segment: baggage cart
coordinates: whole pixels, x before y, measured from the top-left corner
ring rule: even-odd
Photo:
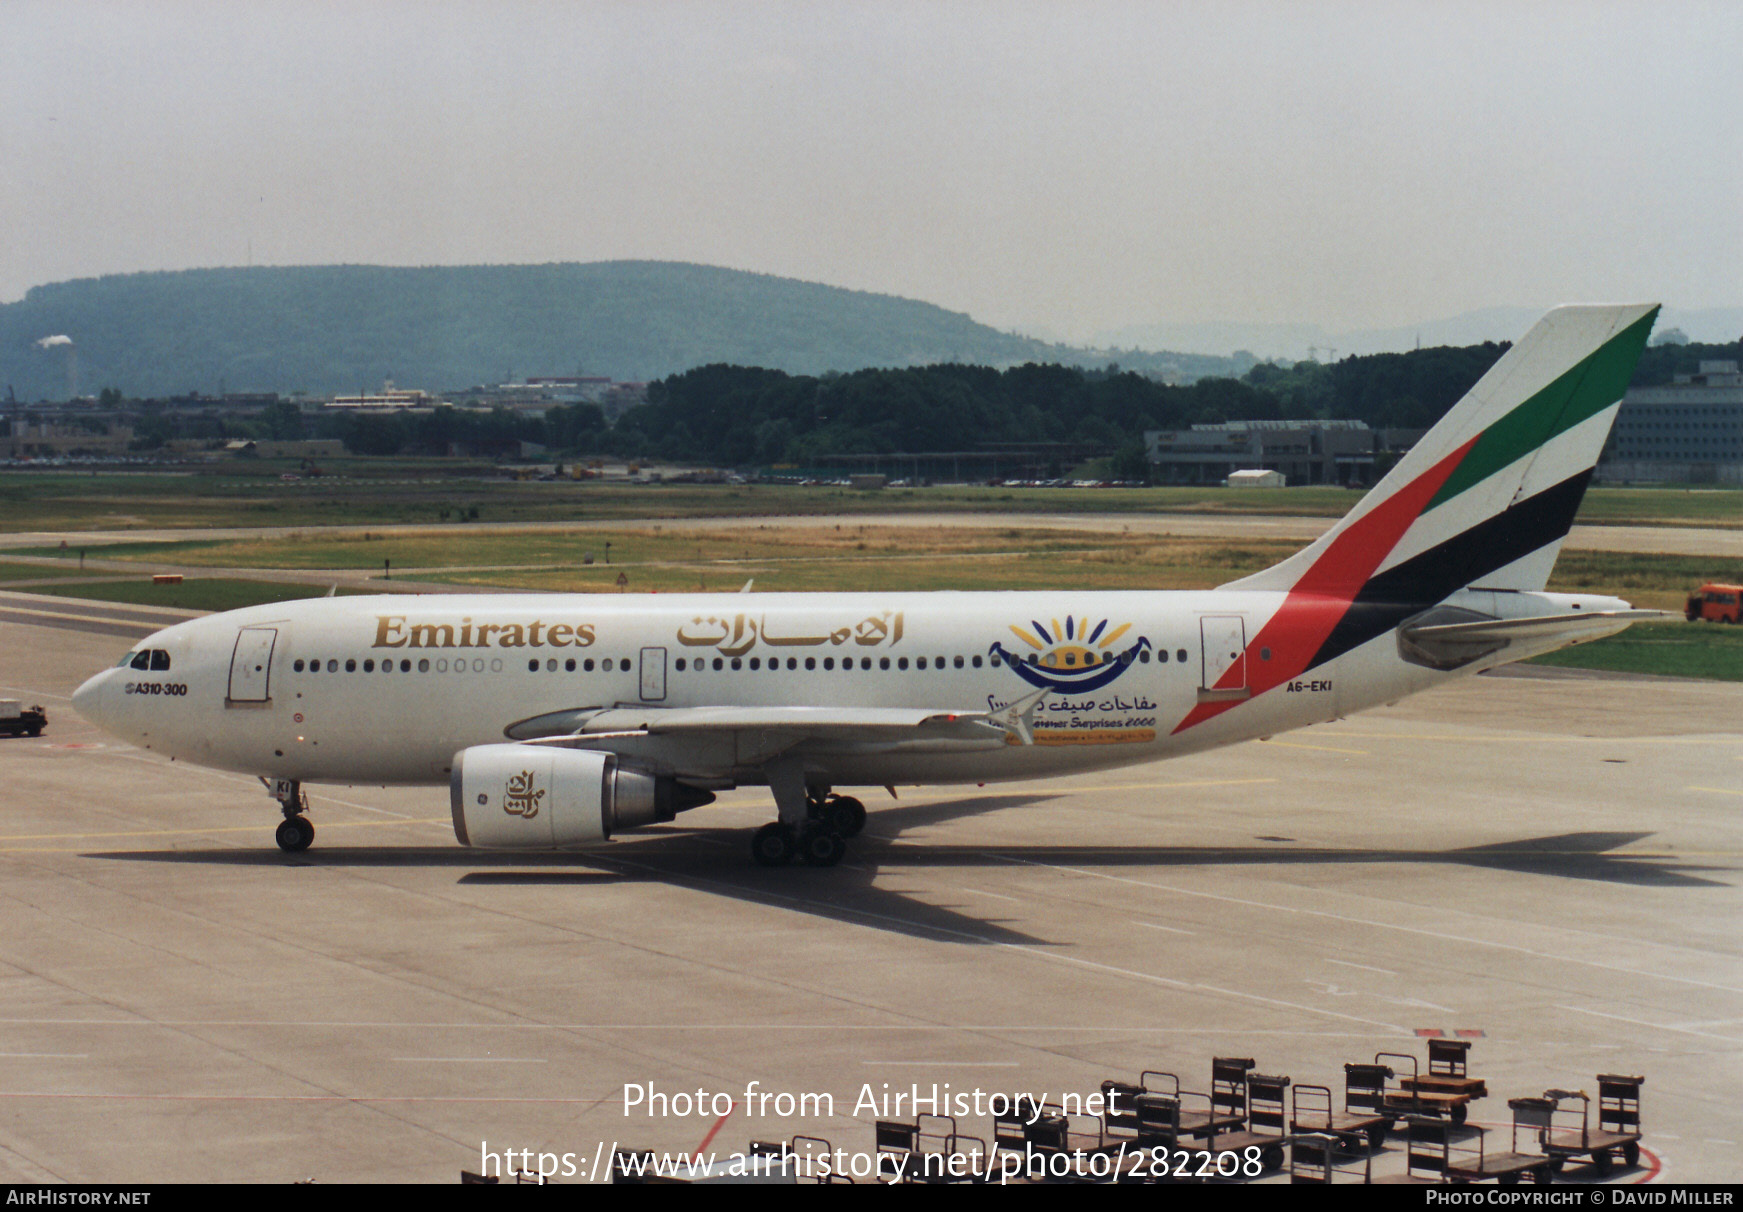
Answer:
[[[1204,1101],[1205,1107],[1181,1107],[1180,1128],[1189,1136],[1202,1137],[1214,1131],[1226,1131],[1244,1127],[1246,1120],[1246,1077],[1257,1064],[1253,1058],[1213,1057],[1210,1093],[1182,1091],[1178,1075],[1162,1071],[1147,1071],[1140,1076],[1140,1084],[1147,1092],[1167,1094],[1179,1101],[1184,1094]]]
[[[1285,1149],[1291,1140],[1286,1103],[1290,1079],[1285,1076],[1249,1074],[1246,1080],[1246,1123],[1243,1127],[1219,1131],[1214,1128],[1205,1136],[1205,1147],[1214,1153],[1231,1152],[1243,1154],[1250,1148],[1257,1148],[1263,1173],[1282,1169],[1286,1159]]]
[[[1617,1156],[1630,1168],[1638,1164],[1641,1138],[1640,1089],[1645,1077],[1610,1074],[1597,1075],[1599,1094],[1596,1127],[1591,1124],[1591,1100],[1584,1091],[1548,1090],[1544,1095],[1554,1106],[1554,1119],[1542,1136],[1542,1146],[1558,1172],[1569,1158],[1586,1157],[1600,1176],[1608,1172]],[[1578,1099],[1578,1109],[1560,1105]]]
[[[1351,1151],[1351,1138],[1346,1135],[1305,1131],[1296,1135],[1291,1142],[1289,1162],[1290,1181],[1292,1185],[1327,1185],[1338,1181],[1368,1184],[1372,1182],[1372,1156],[1367,1151]]]
[[[1465,1089],[1448,1089],[1425,1085],[1425,1080],[1420,1074],[1415,1055],[1383,1052],[1375,1054],[1374,1065],[1382,1065],[1387,1061],[1403,1062],[1409,1068],[1397,1067],[1396,1080],[1388,1083],[1383,1092],[1381,1110],[1394,1119],[1412,1116],[1445,1116],[1455,1125],[1462,1125],[1467,1117],[1468,1104],[1475,1098],[1484,1096]]]
[[[1513,1114],[1510,1148],[1504,1152],[1490,1152],[1487,1146],[1489,1129],[1482,1127],[1467,1129],[1464,1139],[1454,1144],[1445,1169],[1447,1180],[1457,1183],[1479,1182],[1493,1179],[1500,1185],[1514,1185],[1529,1175],[1538,1185],[1553,1182],[1554,1164],[1548,1156],[1540,1152],[1521,1151],[1520,1138],[1523,1129],[1527,1144],[1538,1144],[1539,1134],[1547,1128],[1555,1104],[1544,1098],[1519,1098],[1508,1101]],[[1450,1139],[1455,1129],[1448,1124],[1445,1129]]]
[[[1333,1091],[1328,1087],[1306,1084],[1292,1087],[1291,1131],[1323,1133],[1345,1139],[1347,1150],[1355,1140],[1364,1141],[1368,1151],[1379,1150],[1393,1121],[1383,1110],[1386,1082],[1394,1073],[1389,1067],[1377,1064],[1345,1063],[1346,1080],[1342,1111],[1335,1108]]]

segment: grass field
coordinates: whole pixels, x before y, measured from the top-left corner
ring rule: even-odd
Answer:
[[[0,533],[53,527],[305,526],[272,539],[118,543],[85,548],[89,557],[201,570],[267,568],[375,573],[390,559],[396,580],[379,584],[385,592],[417,579],[477,587],[573,592],[736,590],[748,579],[762,591],[997,589],[1192,589],[1212,587],[1283,559],[1299,545],[1288,541],[1175,538],[1047,529],[1033,514],[1112,511],[1201,512],[1337,516],[1358,498],[1341,488],[1232,493],[1218,489],[899,489],[871,492],[822,487],[649,485],[521,482],[454,476],[452,464],[358,460],[337,466],[345,475],[288,484],[270,467],[186,475],[0,474]],[[1670,627],[1645,627],[1541,659],[1545,664],[1743,679],[1743,631]],[[1743,561],[1574,551],[1561,555],[1550,589],[1622,595],[1640,606],[1679,610],[1688,591],[1705,580],[1743,580]],[[1010,512],[1011,526],[904,528],[831,522],[810,527],[741,526],[704,532],[666,530],[658,521],[611,531],[502,533],[458,524],[459,515],[476,504],[482,520],[550,520],[923,511]],[[212,610],[325,593],[317,579],[295,586],[224,575],[160,587],[143,580],[72,582],[73,566],[0,562],[0,583],[54,579],[40,590],[102,600]],[[1743,491],[1597,488],[1587,494],[1581,520],[1636,524],[1743,525]],[[334,535],[326,524],[429,523],[428,532]],[[58,556],[58,543],[35,552]]]
[[[618,551],[630,559],[615,562],[439,571],[421,579],[487,588],[592,593],[617,593],[620,574],[631,592],[735,591],[749,579],[761,591],[918,591],[948,589],[1205,589],[1272,564],[1295,549],[1291,542],[1232,543],[1220,540],[1082,536],[1074,532],[953,530],[929,531],[917,551],[915,531],[847,526],[842,531],[731,531],[711,535],[702,542],[649,532],[624,532]],[[1641,624],[1620,635],[1535,659],[1545,665],[1743,681],[1743,629],[1706,624]],[[327,588],[317,583],[287,584],[230,578],[190,579],[179,585],[158,585],[142,578],[20,586],[30,592],[209,611],[322,595]],[[1566,592],[1616,592],[1640,606],[1678,610],[1689,583],[1690,557],[1571,553],[1562,556],[1550,588]],[[277,556],[307,557],[295,548],[304,541],[326,554],[329,540],[284,540],[237,547],[223,544],[225,561],[250,560],[258,567],[274,566]],[[539,555],[547,539],[534,535],[488,553],[504,559]],[[383,581],[379,590],[389,593],[402,585]]]
[[[428,524],[462,521],[476,509],[476,521],[551,521],[920,511],[1033,513],[1186,512],[1249,515],[1342,516],[1360,496],[1350,489],[1316,487],[1231,492],[1223,488],[1053,489],[986,487],[898,488],[872,492],[825,486],[632,484],[620,481],[513,481],[484,465],[439,460],[347,459],[328,463],[329,476],[287,482],[278,477],[294,465],[265,460],[224,462],[179,473],[90,473],[9,471],[0,473],[0,533],[197,527]],[[1743,526],[1743,491],[1725,489],[1599,488],[1587,493],[1579,520],[1623,524]]]
[[[588,569],[597,574],[609,557],[613,567],[668,563],[704,569],[719,565],[825,561],[848,564],[931,555],[995,556],[1001,554],[1028,556],[1167,548],[1172,551],[1242,549],[1273,553],[1294,545],[1195,539],[1167,540],[1112,531],[1105,534],[1022,525],[1021,518],[1008,528],[932,527],[925,529],[847,523],[802,527],[756,525],[704,531],[666,530],[660,525],[583,533],[556,531],[502,532],[454,529],[415,533],[333,535],[316,530],[267,539],[122,543],[90,548],[91,556],[134,562],[208,568],[257,567],[380,571],[389,559],[396,574],[416,569],[451,569],[558,572]],[[55,549],[43,547],[29,554],[49,554]]]
[[[77,568],[77,559],[69,561],[73,566],[67,567],[20,562],[0,562],[0,583],[24,580],[61,578],[85,575]]]
[[[751,576],[766,590],[1042,588],[1070,585],[1086,588],[1208,588],[1274,563],[1296,549],[1294,541],[1197,538],[1058,530],[1020,524],[1006,528],[954,527],[909,528],[846,523],[804,527],[753,525],[706,531],[669,531],[659,526],[577,533],[458,531],[334,536],[317,530],[268,539],[117,544],[92,549],[93,556],[189,568],[263,568],[378,572],[389,559],[396,577],[471,585],[582,592],[614,591],[621,574],[633,589],[683,590],[736,588]],[[1688,591],[1705,580],[1743,579],[1743,562],[1688,556],[1571,551],[1561,555],[1551,589],[1619,594],[1645,606],[1679,610]]]
[[[215,578],[207,580],[188,580],[178,585],[162,585],[143,580],[89,582],[25,588],[19,591],[110,602],[212,612],[219,612],[258,604],[324,596],[328,588],[311,584],[268,582]]]
[[[1565,551],[1558,558],[1549,588],[1561,592],[1596,592],[1626,598],[1637,606],[1682,611],[1688,594],[1708,580],[1734,583],[1743,578],[1743,561],[1694,556]]]
[[[1531,664],[1736,681],[1743,681],[1743,628],[1716,624],[1671,622],[1662,624],[1639,624],[1616,636],[1538,657]]]

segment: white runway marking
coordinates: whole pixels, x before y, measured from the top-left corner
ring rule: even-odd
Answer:
[[[26,698],[37,699],[50,699],[62,702],[71,703],[71,697],[35,689],[12,686],[0,686],[0,690]]]
[[[1038,947],[1004,942],[968,931],[928,925],[928,930],[945,936],[968,939],[1046,962],[1097,971],[1185,991],[1211,994],[1380,1028],[1397,1035],[1409,1035],[1408,1029],[1400,1025],[1197,982],[1182,981],[1132,969],[1050,952]],[[760,895],[769,901],[808,905],[841,913],[844,907],[825,901],[788,894],[765,891]],[[911,928],[915,923],[906,918],[849,907],[845,913],[871,921],[893,922]],[[1009,862],[1061,871],[1072,869],[1023,860],[1004,859]],[[627,867],[668,874],[648,865],[621,859],[616,861]],[[702,877],[686,877],[685,882],[705,886],[719,883]]]
[[[1541,951],[1517,945],[1325,911],[1276,904],[1212,893],[1102,872],[1068,867],[1004,855],[985,855],[1016,865],[1031,866],[1150,888],[1175,894],[1239,905],[1275,913],[1297,914],[1372,928],[1389,930],[1473,946],[1489,948],[1641,978],[1670,981],[1695,987],[1731,993],[1743,993],[1742,988],[1657,972],[1649,972],[1617,965]],[[1634,940],[1613,940],[1617,941],[1635,945]]]
[[[1398,975],[1396,972],[1376,967],[1350,962],[1327,958],[1325,962],[1341,966],[1385,975],[1394,976]]]
[[[1137,1033],[1162,1035],[1202,1033],[1202,1028],[1163,1026],[1146,1023],[1126,1024],[1038,1023],[902,1023],[868,1024],[767,1022],[713,1024],[625,1022],[571,1023],[516,1022],[512,1023],[464,1022],[431,1023],[375,1021],[361,1022],[271,1020],[180,1020],[140,1019],[122,1020],[0,1019],[0,1025],[76,1027],[125,1027],[176,1030],[190,1028],[248,1028],[278,1031],[287,1029],[332,1030],[505,1031],[698,1032],[814,1031],[819,1032],[904,1032],[961,1031],[1051,1035],[1063,1033]],[[1236,1030],[1243,1035],[1318,1038],[1367,1038],[1370,1033],[1242,1027]]]
[[[21,1052],[0,1052],[0,1058],[11,1059],[88,1059],[90,1054],[37,1053]]]
[[[941,1068],[1019,1068],[1019,1062],[984,1062],[938,1061],[930,1060],[922,1061],[865,1060],[860,1062],[864,1066],[886,1067],[903,1066],[911,1066]]]
[[[1743,1039],[1696,1030],[1671,1024],[1660,1024],[1609,1013],[1559,1004],[1557,1008],[1575,1013],[1627,1023],[1655,1030],[1683,1034],[1735,1044],[1743,1044]]]

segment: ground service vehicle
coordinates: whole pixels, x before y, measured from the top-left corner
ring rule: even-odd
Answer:
[[[0,733],[14,736],[25,735],[34,737],[40,735],[47,723],[45,709],[39,705],[22,708],[17,700],[0,700]]]
[[[1714,621],[1735,624],[1740,621],[1740,605],[1743,601],[1743,586],[1718,583],[1707,583],[1687,599],[1685,614],[1689,621]]]

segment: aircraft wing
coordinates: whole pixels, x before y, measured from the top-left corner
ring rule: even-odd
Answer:
[[[1043,689],[996,711],[862,707],[816,707],[796,706],[671,708],[624,706],[552,714],[511,725],[506,735],[526,743],[612,752],[672,773],[697,777],[725,777],[733,770],[758,765],[785,754],[946,753],[998,748],[1008,744],[1033,744],[1033,714],[1047,692]]]

